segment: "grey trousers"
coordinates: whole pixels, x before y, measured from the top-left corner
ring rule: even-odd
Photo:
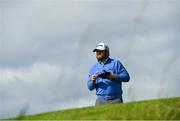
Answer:
[[[98,105],[110,104],[123,103],[123,99],[122,98],[108,99],[101,98],[97,98],[96,101],[95,105],[97,106]]]

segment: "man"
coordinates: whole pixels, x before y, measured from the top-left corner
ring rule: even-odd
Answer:
[[[96,52],[96,57],[98,62],[94,65],[92,67],[89,72],[87,85],[89,90],[93,90],[96,89],[96,93],[97,97],[95,105],[110,104],[119,103],[123,103],[122,94],[122,82],[128,82],[130,79],[129,74],[121,63],[120,61],[113,59],[109,58],[109,47],[104,43],[99,43],[93,51],[94,52]]]

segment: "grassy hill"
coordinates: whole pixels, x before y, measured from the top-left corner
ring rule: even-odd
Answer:
[[[146,119],[150,120],[154,119],[163,120],[173,119],[180,120],[180,97],[176,97],[178,98],[172,98],[155,100],[141,101],[137,102],[133,102],[121,104],[105,105],[101,106],[97,106],[82,108],[72,109],[61,111],[52,112],[41,114],[29,116],[25,116],[17,118],[15,119],[30,120],[78,120],[83,120],[87,119],[91,120],[95,119],[102,120],[111,120],[130,119],[138,120],[141,119]]]

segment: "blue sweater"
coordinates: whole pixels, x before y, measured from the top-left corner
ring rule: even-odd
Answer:
[[[94,65],[92,67],[89,72],[87,85],[89,90],[93,90],[96,89],[96,94],[98,98],[112,99],[115,98],[122,98],[122,82],[128,82],[130,79],[129,75],[125,68],[124,67],[121,63],[120,61],[109,58],[108,59],[105,64],[98,62]],[[96,79],[96,83],[92,83],[94,82],[91,80],[92,75],[96,74],[100,74],[104,72],[104,70],[111,73],[117,74],[118,76],[119,77],[114,80],[110,79],[103,79],[99,77]]]

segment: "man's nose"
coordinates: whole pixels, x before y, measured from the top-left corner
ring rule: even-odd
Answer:
[[[101,53],[98,51],[95,53],[99,55]]]

